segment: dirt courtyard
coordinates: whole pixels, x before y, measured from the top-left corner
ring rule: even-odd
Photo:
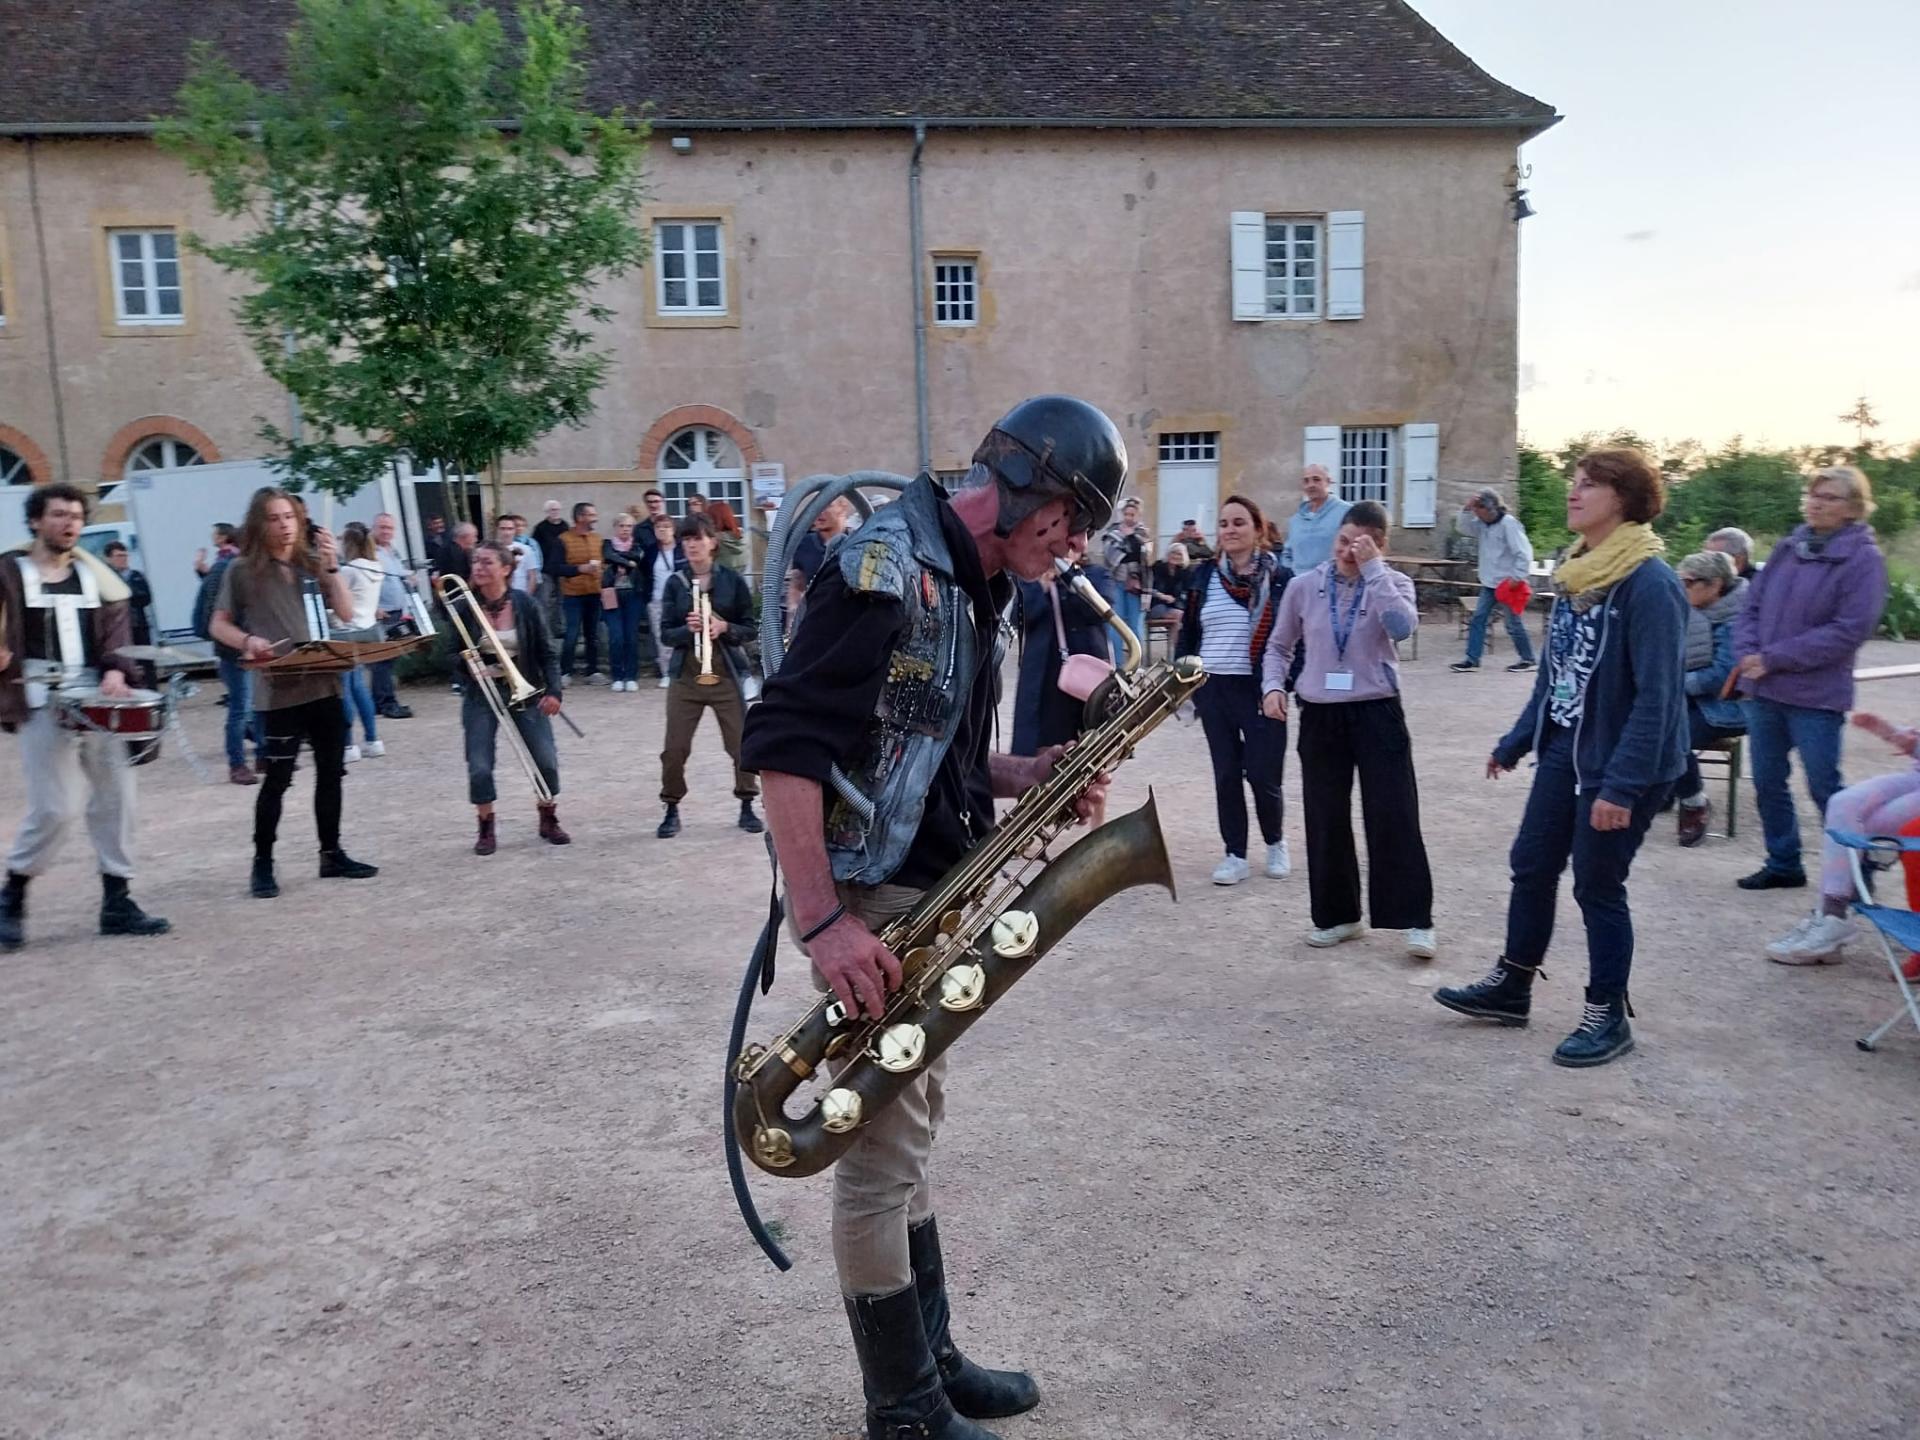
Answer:
[[[1286,777],[1295,876],[1218,890],[1207,879],[1220,851],[1200,729],[1169,723],[1119,775],[1115,814],[1157,791],[1182,897],[1135,891],[1098,911],[956,1049],[936,1171],[959,1343],[981,1361],[1030,1366],[1046,1396],[1037,1412],[993,1425],[1008,1440],[1252,1440],[1256,1437],[1890,1437],[1920,1434],[1920,1037],[1898,1031],[1873,1055],[1852,1043],[1897,1003],[1884,966],[1862,945],[1842,967],[1783,970],[1762,952],[1808,897],[1734,889],[1761,852],[1748,786],[1735,840],[1681,852],[1664,817],[1635,870],[1637,1052],[1597,1072],[1558,1070],[1547,1057],[1578,1016],[1586,961],[1571,895],[1529,1030],[1483,1028],[1431,1003],[1433,985],[1480,975],[1501,944],[1507,851],[1530,779],[1483,780],[1483,757],[1524,700],[1526,676],[1447,674],[1459,643],[1435,625],[1404,676],[1438,890],[1439,960],[1418,965],[1387,934],[1322,953],[1300,943],[1308,918],[1295,756]],[[202,785],[175,755],[142,772],[136,897],[175,924],[162,940],[102,940],[92,932],[99,888],[82,834],[30,892],[28,947],[0,960],[0,1436],[8,1440],[493,1440],[854,1436],[860,1395],[827,1247],[827,1179],[754,1181],[797,1264],[781,1276],[753,1248],[730,1203],[719,1137],[722,1052],[735,988],[765,905],[763,850],[733,827],[726,765],[711,723],[698,736],[684,834],[656,841],[660,693],[570,692],[586,741],[560,736],[567,850],[537,845],[519,776],[503,764],[500,853],[473,857],[455,701],[431,688],[407,692],[418,718],[383,727],[390,754],[349,769],[346,845],[383,872],[359,885],[314,878],[308,775],[289,799],[277,902],[246,897],[252,793],[225,784],[211,683],[188,716],[192,737],[222,783]],[[764,1040],[808,1000],[792,949],[752,1028]],[[1876,684],[1862,702],[1906,722],[1920,716],[1920,684]],[[1849,779],[1895,768],[1880,742],[1849,731]],[[12,756],[0,761],[0,829],[18,825],[23,784]],[[1863,664],[1913,659],[1913,647],[1872,646]]]

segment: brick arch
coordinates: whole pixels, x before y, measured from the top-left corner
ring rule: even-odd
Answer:
[[[763,458],[761,448],[751,430],[729,412],[711,405],[693,404],[678,406],[662,415],[649,429],[640,442],[636,468],[646,473],[657,470],[661,450],[674,435],[689,427],[702,426],[719,430],[733,440],[740,451],[745,465],[750,466]]]
[[[36,485],[48,483],[52,478],[51,466],[43,450],[21,430],[6,424],[0,424],[0,445],[15,452],[26,463],[29,479]]]
[[[124,468],[129,455],[144,442],[157,437],[166,437],[187,442],[199,453],[205,463],[218,463],[222,458],[213,440],[200,428],[179,417],[155,414],[142,417],[124,425],[109,439],[102,463],[101,478],[104,483],[118,483],[123,477]]]

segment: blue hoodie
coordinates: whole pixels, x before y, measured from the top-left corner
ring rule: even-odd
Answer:
[[[1685,768],[1689,737],[1684,680],[1689,605],[1674,570],[1658,560],[1647,560],[1617,584],[1579,620],[1596,631],[1583,708],[1573,734],[1577,791],[1629,808],[1650,789],[1678,780]],[[1529,702],[1510,731],[1496,745],[1493,755],[1507,769],[1538,747],[1547,721],[1557,662],[1544,656]],[[1556,600],[1553,619],[1561,622],[1569,601]]]
[[[1280,556],[1281,564],[1296,575],[1300,575],[1330,560],[1339,530],[1353,504],[1330,495],[1317,514],[1302,500],[1288,526]]]

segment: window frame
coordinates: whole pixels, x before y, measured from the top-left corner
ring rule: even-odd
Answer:
[[[1328,223],[1327,214],[1269,212],[1264,215],[1265,233],[1263,242],[1266,265],[1265,284],[1266,316],[1273,319],[1316,320],[1325,319]],[[1274,309],[1274,230],[1276,226],[1311,226],[1313,233],[1312,309],[1308,310],[1292,308]],[[1297,238],[1289,234],[1287,238],[1288,253],[1283,263],[1282,280],[1286,299],[1291,300],[1297,292],[1295,286],[1300,277],[1290,267],[1296,262],[1291,249]]]
[[[737,234],[732,208],[726,205],[650,206],[640,217],[650,244],[643,268],[645,326],[652,328],[737,328],[742,324]],[[664,308],[666,278],[659,242],[661,225],[711,224],[717,226],[721,308],[700,307]],[[694,284],[696,277],[688,276],[688,283]]]
[[[1156,463],[1211,463],[1217,465],[1220,459],[1221,431],[1216,430],[1191,430],[1161,431],[1156,436]]]
[[[933,325],[943,329],[962,329],[977,328],[981,322],[981,265],[979,255],[973,252],[940,251],[929,254],[933,280],[929,292]],[[966,306],[966,318],[942,318],[942,306]],[[953,276],[942,278],[942,270],[950,268],[966,270],[964,282]],[[964,302],[954,294],[942,295],[943,285],[951,292],[963,285],[966,292]]]
[[[7,470],[4,458],[0,458],[0,485],[33,484],[34,480],[32,466],[27,456],[0,440],[0,457],[12,456],[19,468],[11,473]]]
[[[745,528],[751,494],[751,465],[734,437],[716,425],[696,422],[677,428],[662,444],[654,468],[654,485],[663,493],[669,513],[677,519],[686,517],[686,498],[694,493],[702,494],[709,501],[726,501]],[[734,449],[739,459],[738,474],[713,472],[736,469],[715,465],[710,438],[701,438],[696,448],[696,459],[704,459],[706,469],[674,470],[667,465],[666,459],[679,437],[692,432],[705,432],[705,436],[718,436],[723,444]]]
[[[1338,498],[1349,503],[1371,499],[1384,506],[1391,522],[1398,524],[1398,482],[1403,448],[1399,426],[1341,425],[1340,430],[1340,459],[1336,481]],[[1381,494],[1357,493],[1349,488],[1349,437],[1355,440],[1354,450],[1373,450],[1368,442],[1384,436],[1384,451],[1379,468]]]
[[[656,220],[653,227],[653,247],[659,261],[655,270],[656,306],[663,317],[724,316],[729,308],[725,277],[726,244],[724,228],[718,220],[683,219],[671,218]],[[677,283],[689,287],[687,303],[673,304],[667,297],[667,286]],[[670,228],[683,231],[684,245],[669,247],[663,232]],[[707,277],[699,273],[699,256],[712,253],[714,274]],[[698,297],[702,287],[708,284],[715,286],[717,298],[712,304],[701,303]],[[684,271],[677,279],[669,275],[667,261],[671,257],[680,259]],[[712,229],[714,242],[710,253],[698,243],[703,229]]]
[[[176,469],[191,468],[209,463],[200,448],[191,441],[170,432],[155,432],[137,442],[128,452],[122,464],[122,480],[130,480],[139,475],[151,475]],[[195,457],[183,464],[137,466],[136,462],[148,448],[155,445],[175,447],[175,451],[183,448]]]
[[[178,213],[101,211],[92,216],[100,327],[103,335],[127,338],[164,338],[197,334],[199,325],[186,217]],[[127,232],[171,232],[174,243],[181,314],[160,318],[124,315],[122,308],[121,271],[116,234]],[[143,280],[150,280],[155,266],[143,262]]]

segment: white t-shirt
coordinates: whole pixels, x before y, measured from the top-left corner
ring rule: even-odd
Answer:
[[[352,619],[336,627],[345,630],[364,630],[375,626],[384,571],[379,561],[371,559],[345,561],[341,567],[341,578],[345,582],[352,601]]]
[[[1227,594],[1216,572],[1211,574],[1200,614],[1201,634],[1200,656],[1208,673],[1226,675],[1250,675],[1252,671],[1250,648],[1252,635],[1250,611]]]
[[[511,588],[528,593],[537,583],[541,568],[541,557],[539,547],[524,541],[515,540],[509,547],[516,560],[515,568],[509,582]]]

